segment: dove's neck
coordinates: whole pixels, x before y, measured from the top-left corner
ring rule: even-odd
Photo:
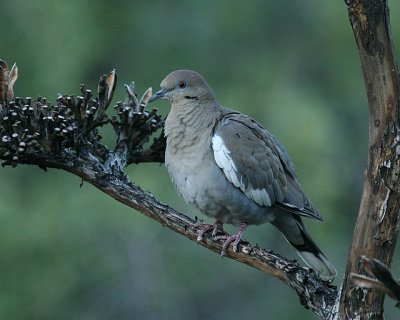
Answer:
[[[222,110],[221,106],[215,101],[200,102],[195,100],[180,104],[176,103],[172,104],[170,112],[165,123],[165,134],[167,138],[167,144],[169,147],[180,148],[193,146],[199,143],[206,144],[211,140],[212,131],[219,117],[221,116]]]

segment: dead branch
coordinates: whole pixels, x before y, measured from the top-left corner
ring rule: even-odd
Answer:
[[[393,299],[397,301],[396,307],[400,307],[400,286],[399,282],[395,280],[390,271],[383,263],[376,259],[370,259],[364,256],[360,258],[362,259],[363,267],[368,276],[361,275],[357,274],[351,274],[352,280],[355,285],[361,288],[368,289],[373,289],[378,290],[386,294]]]
[[[383,319],[383,306],[384,296],[382,292],[374,290],[368,291],[353,286],[351,279],[351,274],[363,274],[361,259],[363,255],[380,260],[390,268],[399,228],[399,221],[400,204],[398,200],[400,188],[399,175],[400,170],[399,145],[400,137],[398,117],[399,113],[399,93],[400,83],[390,31],[389,10],[386,0],[347,0],[350,21],[353,29],[360,57],[369,106],[369,150],[368,165],[365,178],[363,193],[348,260],[345,278],[342,287],[341,300],[339,310],[344,319]]]
[[[4,95],[1,104],[2,108],[0,118],[0,157],[3,166],[25,164],[36,165],[42,168],[57,168],[73,173],[118,201],[142,213],[163,225],[195,242],[198,230],[196,221],[159,202],[153,195],[143,191],[126,177],[123,172],[124,167],[131,163],[150,162],[164,162],[165,141],[162,134],[155,138],[149,148],[144,148],[144,144],[163,126],[163,120],[156,109],[147,112],[147,102],[152,93],[150,88],[139,100],[134,90],[134,82],[126,87],[128,96],[124,102],[117,102],[114,108],[115,114],[110,117],[105,113],[110,104],[117,78],[114,70],[100,78],[97,98],[81,84],[79,96],[67,95],[57,97],[55,104],[51,104],[44,98],[22,98]],[[312,310],[322,318],[327,318],[331,313],[338,295],[336,287],[320,280],[312,270],[300,267],[297,263],[246,242],[242,242],[237,253],[228,250],[226,256],[270,274],[288,285],[296,291],[303,305]],[[111,125],[115,133],[115,147],[113,151],[103,144],[97,130],[100,126]],[[223,241],[213,241],[209,235],[199,244],[220,254]],[[12,91],[13,84],[7,79],[8,73],[4,72],[2,92]]]

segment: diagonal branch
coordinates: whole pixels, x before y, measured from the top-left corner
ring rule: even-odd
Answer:
[[[65,161],[66,165],[59,167],[60,163],[46,160],[41,165],[60,168],[79,176],[116,200],[140,212],[164,226],[176,232],[193,241],[197,240],[198,229],[196,221],[160,202],[152,195],[142,190],[121,173],[113,173],[105,171],[101,164],[81,159],[73,159],[73,161]],[[238,253],[230,249],[225,253],[227,257],[270,274],[289,286],[296,291],[302,304],[316,313],[324,320],[331,312],[338,295],[337,288],[319,279],[313,271],[299,266],[295,261],[288,260],[277,254],[246,242],[240,242]],[[211,235],[206,234],[200,245],[220,254],[224,240],[214,241]]]
[[[43,159],[39,162],[41,166],[59,168],[70,172],[80,177],[93,185],[116,200],[142,213],[161,224],[193,241],[196,241],[198,232],[196,221],[160,202],[153,196],[131,182],[121,173],[117,174],[105,171],[101,164],[81,159],[64,159],[64,164],[60,166],[60,161],[53,159]],[[226,253],[227,257],[255,268],[272,275],[295,290],[299,297],[302,304],[316,313],[323,319],[333,312],[332,309],[337,298],[337,289],[327,283],[320,280],[313,271],[299,266],[295,261],[288,260],[275,253],[263,249],[246,242],[240,242],[238,253],[230,249]],[[223,241],[214,241],[210,235],[205,235],[203,241],[199,244],[219,254],[222,249]]]
[[[13,94],[0,95],[0,107],[0,159],[3,165],[31,164],[44,168],[62,169],[78,176],[118,201],[138,211],[174,231],[193,241],[197,240],[198,228],[196,221],[160,202],[152,195],[143,191],[126,177],[123,172],[124,167],[131,163],[148,162],[164,162],[165,140],[162,132],[147,149],[147,143],[163,125],[163,120],[154,109],[150,111],[146,110],[148,98],[152,95],[149,88],[141,99],[137,99],[133,83],[126,87],[128,96],[125,102],[118,102],[114,108],[116,115],[109,117],[106,112],[116,84],[116,74],[113,70],[107,75],[103,75],[99,82],[98,97],[93,98],[93,93],[81,85],[81,95],[76,97],[66,95],[58,97],[54,106],[44,98],[32,99],[13,98]],[[302,304],[324,319],[333,314],[333,309],[338,296],[337,288],[319,279],[314,271],[300,267],[297,263],[246,242],[240,242],[238,253],[228,250],[225,256],[270,274],[295,290]],[[115,146],[112,151],[101,140],[96,128],[105,125],[111,125],[115,133]],[[0,76],[0,92],[13,92],[6,63],[2,62],[3,72]],[[201,245],[217,253],[221,252],[223,240],[215,241],[209,235],[205,235]]]

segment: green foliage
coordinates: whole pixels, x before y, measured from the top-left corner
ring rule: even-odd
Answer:
[[[125,98],[123,84],[135,81],[141,93],[150,85],[155,89],[166,74],[177,68],[194,69],[203,74],[213,88],[220,102],[255,117],[280,139],[292,156],[304,188],[323,215],[324,223],[306,221],[314,237],[340,272],[335,284],[340,284],[359,203],[367,155],[368,111],[358,56],[344,1],[322,1],[310,0],[296,2],[264,1],[123,1],[38,1],[4,0],[0,13],[0,57],[10,64],[18,62],[19,79],[15,87],[16,95],[33,96],[41,95],[54,102],[58,93],[79,93],[79,83],[85,83],[87,88],[95,90],[99,76],[115,68],[119,78],[114,103]],[[118,203],[86,184],[81,189],[79,179],[66,173],[52,170],[46,173],[37,168],[19,166],[15,168],[1,168],[0,176],[0,319],[265,319],[309,319],[313,316],[301,307],[294,293],[271,277],[209,252],[187,241]],[[175,193],[164,168],[158,164],[139,164],[128,167],[126,173],[138,184],[172,206],[192,216],[201,215],[184,204]],[[294,258],[293,250],[271,226],[249,227],[245,238]],[[393,21],[392,29],[395,40],[400,32],[400,21]],[[157,102],[162,114],[168,114],[168,103]],[[392,12],[398,12],[400,4],[392,3]]]

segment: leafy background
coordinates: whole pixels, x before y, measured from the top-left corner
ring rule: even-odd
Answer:
[[[157,88],[164,75],[175,69],[185,68],[197,70],[206,77],[221,103],[239,110],[257,119],[279,138],[292,156],[304,188],[324,216],[324,222],[307,221],[308,228],[338,270],[337,285],[341,283],[359,202],[367,154],[367,104],[357,50],[343,1],[203,1],[86,1],[4,0],[0,12],[0,57],[10,63],[17,62],[20,73],[16,88],[16,95],[36,97],[42,95],[54,102],[57,93],[79,93],[79,84],[83,83],[95,91],[99,76],[115,68],[119,79],[114,101],[125,99],[123,84],[136,81],[139,95],[149,86]],[[301,307],[295,293],[272,277],[210,252],[116,202],[91,186],[64,172],[51,170],[46,173],[39,168],[20,166],[0,169],[0,319],[311,319],[313,315]],[[165,202],[193,217],[200,214],[184,204],[174,191],[164,167],[158,164],[141,164],[128,167],[125,171],[133,181]],[[294,259],[296,254],[271,225],[248,228],[245,238]],[[398,43],[400,32],[400,20],[394,15],[392,25],[393,40]],[[388,320],[399,316],[391,301],[386,301]],[[159,111],[168,114],[168,103],[158,102]],[[391,12],[400,12],[400,3],[392,1]],[[105,142],[112,144],[112,135],[104,131]],[[399,275],[398,257],[392,271]]]

